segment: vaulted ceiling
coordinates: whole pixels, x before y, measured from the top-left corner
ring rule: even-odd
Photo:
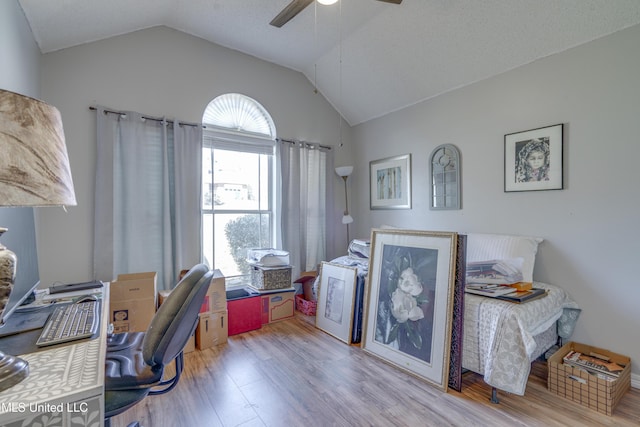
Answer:
[[[19,0],[42,52],[46,53],[158,25],[164,25],[210,41],[304,73],[352,126],[573,47],[640,23],[640,0],[405,0],[399,5],[371,0],[345,0],[329,7],[313,3],[280,29],[268,24],[291,0]]]

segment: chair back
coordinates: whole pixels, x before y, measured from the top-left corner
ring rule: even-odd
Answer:
[[[142,345],[144,361],[150,366],[165,365],[173,360],[184,348],[187,342],[194,331],[198,320],[198,315],[214,273],[205,264],[197,264],[179,282],[156,312],[145,334]]]

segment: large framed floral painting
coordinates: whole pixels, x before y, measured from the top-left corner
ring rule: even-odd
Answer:
[[[420,231],[393,229],[373,229],[371,236],[371,250],[369,270],[369,288],[366,305],[363,349],[368,352],[406,371],[424,379],[444,391],[448,388],[456,261],[457,233]]]

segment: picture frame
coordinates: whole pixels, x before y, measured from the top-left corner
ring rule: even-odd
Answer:
[[[563,189],[563,124],[554,125],[505,135],[504,140],[504,192],[552,190]]]
[[[466,256],[467,236],[463,234],[457,234],[456,266],[453,303],[451,333],[450,358],[449,369],[448,388],[460,392],[462,391],[462,378],[463,370],[462,365],[463,349],[464,315],[464,304],[466,273]]]
[[[445,392],[450,382],[449,376],[457,255],[457,233],[391,229],[373,229],[371,235],[371,249],[369,271],[369,287],[365,303],[363,350],[409,373],[427,381]]]
[[[357,279],[357,268],[323,261],[320,266],[318,289],[318,298],[316,316],[316,327],[350,345],[351,341],[354,307],[354,301]]]
[[[370,163],[370,207],[372,210],[379,209],[411,209],[411,153],[398,156],[372,161]]]

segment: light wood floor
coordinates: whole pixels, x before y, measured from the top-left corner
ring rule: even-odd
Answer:
[[[551,394],[546,388],[546,363],[534,362],[525,396],[518,396],[499,392],[500,405],[489,403],[490,389],[476,373],[465,373],[463,379],[463,391],[443,393],[425,382],[384,363],[355,346],[349,346],[315,328],[314,319],[297,313],[296,318],[264,326],[259,330],[230,337],[227,343],[217,347],[187,354],[185,372],[176,389],[164,395],[150,396],[135,407],[113,419],[113,427],[123,427],[133,420],[140,420],[145,427],[208,426],[464,426],[640,426],[640,390],[632,389],[624,397],[612,416],[607,416]]]

